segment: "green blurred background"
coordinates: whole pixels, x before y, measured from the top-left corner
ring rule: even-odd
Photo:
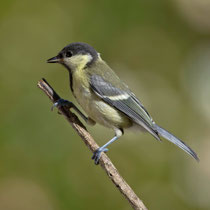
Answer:
[[[50,111],[51,103],[43,93],[37,87],[37,81],[43,77],[52,85],[63,98],[75,101],[70,92],[67,72],[62,66],[46,64],[46,60],[53,56],[67,44],[77,41],[87,42],[96,48],[102,56],[138,96],[158,124],[169,130],[189,144],[198,154],[201,160],[199,164],[181,150],[166,141],[159,143],[150,134],[132,133],[128,132],[117,142],[111,146],[108,154],[122,175],[144,202],[149,209],[194,210],[206,210],[210,208],[210,73],[210,0],[205,0],[150,0],[116,1],[110,0],[98,1],[94,0],[60,1],[1,0],[0,15],[0,87],[1,93],[0,116],[0,210],[20,210],[119,209],[125,210],[131,208],[128,203],[113,185],[100,167],[96,167],[91,159],[91,153],[62,116]],[[95,138],[100,146],[113,136],[113,132],[98,125],[88,129]]]

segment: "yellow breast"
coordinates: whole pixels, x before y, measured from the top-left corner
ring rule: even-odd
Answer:
[[[107,127],[111,127],[112,128],[116,127],[125,128],[130,127],[132,124],[128,117],[119,111],[109,105],[96,95],[90,88],[88,78],[86,74],[85,69],[81,69],[74,72],[73,73],[73,91],[74,95],[78,102],[84,110],[88,115],[91,118],[98,123]]]

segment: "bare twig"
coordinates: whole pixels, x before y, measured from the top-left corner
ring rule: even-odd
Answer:
[[[111,161],[105,153],[102,153],[100,160],[100,164],[101,166],[106,172],[109,177],[115,185],[119,190],[125,197],[129,202],[133,208],[133,209],[140,210],[145,210],[147,209],[143,203],[134,192],[132,189],[121,176]],[[99,148],[99,147],[94,140],[85,127],[77,117],[76,115],[66,108],[64,107],[58,107],[59,112],[64,116],[71,125],[77,132],[84,142],[92,152]],[[38,82],[38,87],[43,90],[53,103],[55,103],[60,97],[47,82],[44,78]]]

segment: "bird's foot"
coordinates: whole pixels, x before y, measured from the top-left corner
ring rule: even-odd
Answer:
[[[99,164],[99,160],[102,152],[106,152],[109,150],[106,148],[100,147],[100,148],[96,150],[93,154],[92,158],[94,161],[97,166]]]
[[[52,112],[54,108],[57,107],[61,107],[61,106],[69,108],[69,109],[72,108],[73,104],[73,103],[67,100],[60,98],[59,100],[55,102],[51,108],[51,110]]]

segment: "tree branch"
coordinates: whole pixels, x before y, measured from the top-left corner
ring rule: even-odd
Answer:
[[[132,189],[121,176],[111,161],[105,153],[102,153],[101,157],[100,158],[100,162],[99,162],[101,166],[115,185],[128,201],[135,210],[145,210],[147,209],[143,203],[134,192]],[[71,125],[77,132],[84,142],[92,152],[99,148],[99,147],[94,140],[85,127],[81,122],[76,115],[66,108],[64,107],[58,107],[59,112],[64,116]],[[60,97],[47,82],[44,78],[38,82],[38,86],[49,98],[54,104]]]

